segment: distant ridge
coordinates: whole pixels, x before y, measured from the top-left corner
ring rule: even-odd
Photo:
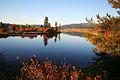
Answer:
[[[96,24],[90,23],[82,23],[78,24],[72,24],[62,25],[62,28],[90,28],[94,26]]]

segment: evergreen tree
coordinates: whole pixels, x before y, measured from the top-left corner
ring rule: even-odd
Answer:
[[[48,22],[48,17],[45,17],[44,24],[45,29],[47,26],[48,28],[49,23]]]
[[[3,27],[3,23],[1,21],[0,23],[0,28],[2,28]]]
[[[57,22],[55,22],[55,30],[58,31]]]
[[[112,6],[114,8],[119,8],[120,10],[120,0],[108,0],[108,1]]]

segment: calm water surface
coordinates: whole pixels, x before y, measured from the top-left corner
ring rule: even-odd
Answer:
[[[51,60],[56,61],[54,62],[60,63],[65,59],[70,63],[74,65],[78,65],[85,66],[90,65],[90,64],[96,56],[93,52],[92,50],[95,46],[92,45],[86,38],[78,36],[73,36],[66,34],[61,34],[57,36],[52,38],[47,38],[47,36],[41,36],[39,35],[34,38],[25,37],[23,38],[19,36],[14,37],[0,38],[0,51],[3,52],[4,58],[7,63],[12,64],[16,64],[17,60],[16,59],[17,56],[19,56],[23,59],[27,59],[31,56],[35,54],[38,58],[38,59],[42,61],[43,60],[47,57]]]

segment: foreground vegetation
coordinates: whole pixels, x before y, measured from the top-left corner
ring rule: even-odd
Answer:
[[[118,56],[109,56],[105,54],[96,53],[95,51],[95,53],[97,57],[98,58],[94,58],[94,59],[92,65],[85,67],[73,66],[69,64],[68,65],[66,61],[65,61],[60,65],[58,65],[54,62],[50,60],[47,57],[43,63],[40,63],[36,56],[35,55],[29,59],[31,60],[27,62],[23,61],[18,57],[16,58],[20,61],[21,65],[20,69],[20,73],[17,75],[16,80],[118,80],[120,79],[119,75],[120,73],[119,66],[120,68],[119,60],[120,62],[120,57]]]
[[[120,75],[120,66],[119,61],[120,63],[120,57],[118,56],[109,56],[105,54],[95,53],[97,57],[98,58],[93,58],[93,63],[92,61],[91,65],[84,67],[78,66],[74,66],[70,64],[68,64],[65,60],[63,63],[59,64],[52,61],[47,58],[42,62],[43,61],[39,61],[35,55],[26,60],[28,61],[22,60],[18,55],[17,59],[19,63],[18,64],[13,66],[9,64],[5,61],[5,55],[1,54],[0,55],[0,79],[3,80],[120,80],[119,73]]]
[[[43,63],[40,64],[40,63],[37,59],[35,55],[30,59],[30,64],[28,61],[27,63],[23,61],[17,57],[17,58],[20,62],[22,65],[20,70],[20,74],[17,76],[17,80],[105,80],[106,76],[106,75],[105,71],[100,70],[95,72],[97,72],[96,74],[92,73],[95,71],[91,72],[87,71],[88,72],[84,71],[88,69],[85,69],[85,70],[76,66],[74,66],[70,65],[65,62],[61,65],[59,66],[55,63],[51,61],[47,58],[46,59]]]

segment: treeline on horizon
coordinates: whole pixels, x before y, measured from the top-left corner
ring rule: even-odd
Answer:
[[[3,32],[12,33],[17,33],[30,32],[39,32],[43,33],[48,32],[59,32],[61,28],[61,24],[59,24],[59,27],[57,22],[55,22],[55,27],[52,27],[50,23],[48,21],[48,17],[45,17],[44,21],[44,25],[30,25],[28,24],[24,25],[16,24],[12,24],[0,22],[0,31],[1,35]]]

